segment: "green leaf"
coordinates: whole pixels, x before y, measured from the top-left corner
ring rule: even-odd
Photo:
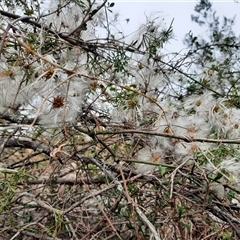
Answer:
[[[96,8],[95,10],[93,10],[90,14],[91,17],[95,15],[98,11]]]
[[[184,208],[180,205],[177,206],[178,217],[181,218],[181,217],[184,212]]]
[[[159,167],[159,171],[161,175],[164,175],[166,172],[167,168],[163,166],[160,165]]]
[[[212,181],[213,182],[215,182],[222,178],[223,174],[220,172],[218,172],[216,176]]]

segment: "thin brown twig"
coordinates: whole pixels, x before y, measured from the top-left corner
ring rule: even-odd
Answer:
[[[88,8],[87,13],[85,19],[83,19],[83,20],[79,26],[68,34],[68,36],[70,36],[77,32],[80,32],[84,27],[89,20],[91,20],[92,16],[91,16],[90,12],[92,5],[90,5],[89,10]],[[104,7],[107,1],[108,0],[104,0],[102,4],[98,6],[95,10],[96,12],[100,11],[100,9]]]
[[[210,237],[213,237],[215,235],[219,234],[219,233],[224,231],[225,230],[230,228],[230,226],[226,226],[224,227],[219,229],[214,231],[214,232],[209,234],[202,239],[202,240],[213,239]]]
[[[125,191],[125,196],[129,205],[130,204],[132,203],[132,200],[129,194],[126,182],[126,180],[123,173],[121,164],[119,164],[119,169],[122,179],[123,184]]]
[[[174,178],[178,170],[183,166],[190,160],[188,159],[186,160],[177,167],[169,176],[170,178],[171,176],[171,183],[170,194],[169,199],[172,199],[173,191]]]
[[[2,27],[2,29],[4,32],[1,38],[2,38],[0,45],[0,57],[4,46],[4,44],[5,40],[9,31],[17,21],[23,21],[28,20],[35,17],[27,16],[20,17],[19,15],[19,17],[10,23],[8,25],[6,29],[4,31]]]
[[[24,230],[29,228],[30,230],[30,227],[36,225],[40,225],[36,222],[32,222],[28,224],[27,224],[19,229],[10,240],[13,240],[17,238],[17,236],[19,236],[22,232],[25,235],[33,237],[36,239],[42,239],[43,236],[35,233],[33,233],[29,231],[26,231]],[[45,236],[44,239],[49,240],[53,240],[54,239],[52,238]],[[55,239],[54,240],[58,240],[58,238],[54,238]],[[15,232],[14,229],[13,231]]]
[[[217,139],[199,138],[192,138],[185,136],[176,135],[172,134],[162,133],[152,132],[151,130],[145,131],[147,130],[138,130],[133,129],[131,130],[112,131],[110,131],[96,132],[96,135],[100,134],[104,135],[111,134],[126,134],[128,133],[135,134],[133,133],[147,135],[164,137],[168,138],[172,138],[182,140],[185,142],[191,143],[192,142],[202,142],[202,143],[206,142],[210,143],[225,144],[223,143],[230,144],[240,144],[240,140],[235,140],[221,139]]]
[[[96,195],[92,195],[92,196],[97,204],[99,209],[102,213],[104,216],[106,220],[109,224],[111,227],[113,231],[120,240],[122,240],[122,238],[119,234],[111,221],[108,216],[103,207],[101,203],[97,200]],[[86,188],[89,192],[91,195],[91,192],[88,185],[85,185]]]
[[[0,9],[0,14],[2,14],[2,15],[10,18],[17,19],[23,18],[21,21],[36,27],[40,29],[44,29],[47,33],[54,35],[54,37],[59,38],[67,42],[72,45],[81,47],[83,49],[88,52],[92,52],[95,56],[97,52],[92,50],[92,47],[97,48],[106,48],[106,43],[104,44],[96,43],[98,42],[92,43],[86,42],[81,39],[76,39],[68,36],[70,35],[66,33],[61,33],[54,31],[50,28],[46,26],[43,24],[41,24],[36,21],[30,20],[29,17],[25,17],[25,16],[22,17],[18,15],[1,10]],[[143,55],[146,53],[141,51],[140,51],[132,46],[128,45],[124,48],[125,43],[115,40],[116,44],[117,45],[113,47],[111,46],[107,46],[115,49],[119,47],[119,43],[121,43],[123,48],[127,51],[133,51]],[[104,39],[107,41],[110,39]],[[44,15],[45,16],[40,16],[42,17],[46,16]]]
[[[124,173],[123,173],[121,164],[119,164],[119,170],[122,178],[123,186],[125,191],[123,192],[126,194],[124,194],[127,200],[128,205],[131,206],[132,214],[131,212],[132,216],[133,222],[135,228],[137,240],[138,239],[140,238],[137,227],[135,219],[134,206],[132,198],[131,198],[129,193],[128,190],[127,186],[127,182],[125,178]]]
[[[3,140],[1,145],[0,146],[0,157],[3,151],[5,146],[12,136],[14,136],[15,133],[20,130],[20,128],[16,128],[16,129],[12,131],[12,132],[8,134],[6,138]]]
[[[105,188],[100,190],[93,193],[91,193],[87,196],[81,199],[80,201],[76,202],[69,207],[68,209],[64,210],[63,214],[65,215],[66,214],[70,212],[75,208],[77,207],[83,203],[87,200],[104,192],[107,191],[116,186],[115,184],[110,184],[112,185],[109,185]]]

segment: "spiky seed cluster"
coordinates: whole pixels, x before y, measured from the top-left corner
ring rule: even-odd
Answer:
[[[54,97],[52,104],[52,108],[60,108],[64,106],[64,97],[60,96],[55,96],[57,97]]]

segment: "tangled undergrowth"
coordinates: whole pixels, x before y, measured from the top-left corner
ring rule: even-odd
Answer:
[[[141,148],[140,142],[144,140],[144,135],[138,135],[130,145],[131,134],[123,136],[111,134],[107,135],[98,134],[91,132],[93,138],[86,138],[86,134],[79,131],[79,135],[74,137],[75,141],[67,141],[55,144],[48,142],[46,137],[42,137],[42,141],[15,139],[5,143],[3,162],[8,163],[8,168],[1,168],[1,191],[0,222],[1,226],[0,237],[4,239],[151,239],[239,239],[240,208],[237,199],[239,192],[234,186],[226,181],[221,181],[224,176],[224,172],[206,172],[199,164],[198,158],[189,159],[178,164],[179,160],[176,156],[170,156],[160,162],[147,162],[156,165],[151,171],[140,173],[135,168],[135,159],[126,157],[134,149]],[[70,139],[71,127],[64,129]],[[224,187],[227,194],[221,195],[219,189]],[[55,132],[57,137],[63,136],[61,132]],[[7,145],[16,146],[8,149]],[[109,152],[114,151],[114,156]]]

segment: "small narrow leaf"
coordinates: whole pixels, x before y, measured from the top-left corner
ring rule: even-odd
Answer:
[[[93,10],[90,14],[91,17],[95,15],[98,11],[96,8],[95,10]]]

